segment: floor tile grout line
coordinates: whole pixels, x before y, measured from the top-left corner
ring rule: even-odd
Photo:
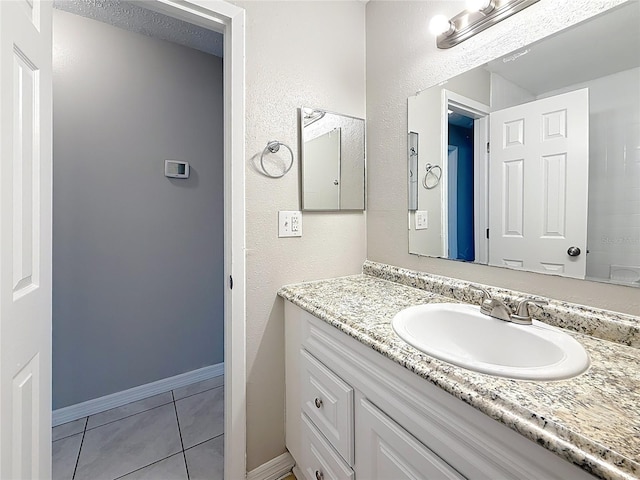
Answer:
[[[145,412],[161,406],[167,405],[170,403],[178,401],[218,388],[224,387],[224,384],[218,386],[209,388],[177,399],[176,400],[173,394],[173,390],[171,390],[148,396],[121,406],[112,408],[93,414],[84,417],[86,421],[85,424],[88,425],[88,418],[94,416],[129,405],[136,402],[145,400],[149,398],[171,392],[173,400],[167,402],[133,414],[123,417],[119,419],[110,421],[103,424],[88,428],[88,430],[92,430],[116,421],[136,415],[136,414]],[[61,437],[51,441],[53,442],[58,441],[83,432],[82,431]],[[73,420],[52,427],[54,428],[71,423],[78,420],[79,419]]]
[[[83,429],[82,431],[76,432],[72,434],[61,437],[54,440],[52,438],[52,444],[59,441],[81,434],[85,431]]]
[[[179,451],[168,456],[155,461],[147,465],[145,465],[141,467],[131,471],[124,474],[115,478],[114,480],[118,480],[126,476],[151,466],[168,459],[181,454],[183,452]]]
[[[85,430],[89,431],[108,425],[117,422],[121,420],[127,419],[140,414],[148,412],[155,409],[169,405],[174,402],[173,400],[166,403],[149,408],[136,413],[131,414],[121,418],[107,422],[103,424],[88,428]],[[88,417],[87,418],[87,425],[88,423]]]
[[[176,416],[176,420],[177,422],[180,439],[182,450],[183,458],[187,475],[187,480],[190,480],[189,470],[187,462],[184,444],[182,437],[181,429],[180,424],[175,397],[173,390],[172,389],[171,393],[173,400],[173,404]]]
[[[224,435],[224,432],[219,434],[205,440],[187,448],[184,450],[186,451],[190,450],[194,448],[202,445],[205,443],[218,438]]]
[[[88,417],[86,417],[85,420],[85,425],[82,433],[83,433],[78,452],[74,469],[71,479],[74,480],[76,475],[79,463],[79,460],[83,444],[87,429],[88,421]]]
[[[212,387],[205,390],[182,397],[181,397],[177,399],[176,400],[174,396],[174,401],[177,402],[184,399],[189,398],[193,396],[213,390],[219,388],[224,388],[224,384],[216,387]],[[172,394],[173,396],[173,392],[172,390]]]
[[[87,432],[137,415],[151,411],[151,410],[166,406],[173,402],[180,437],[182,452],[177,452],[169,456],[147,465],[148,466],[178,454],[182,453],[185,464],[185,468],[187,472],[187,478],[190,479],[186,456],[186,451],[224,435],[224,432],[191,446],[187,449],[185,449],[181,431],[176,402],[188,398],[213,390],[224,388],[224,384],[209,388],[183,397],[176,400],[174,390],[170,390],[172,401],[146,409],[136,413],[89,428],[88,427],[89,420],[92,415],[84,417],[85,422],[82,432],[79,432],[59,438],[54,441],[62,440],[82,433],[82,437],[76,460],[72,478],[74,480],[76,476],[79,465],[79,460],[85,437]],[[98,415],[104,412],[99,412],[93,415]],[[156,395],[154,395],[144,398],[150,398]],[[128,472],[126,475],[134,472]],[[113,407],[115,409],[121,407]],[[106,411],[114,409],[104,410]]]

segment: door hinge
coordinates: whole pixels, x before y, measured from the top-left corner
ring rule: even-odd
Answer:
[[[232,276],[229,276],[229,288],[232,289],[233,289],[233,280]]]
[[[490,142],[487,142],[486,147],[486,152],[487,154],[490,153]]]
[[[487,228],[486,231],[486,238],[489,239],[489,228]]]

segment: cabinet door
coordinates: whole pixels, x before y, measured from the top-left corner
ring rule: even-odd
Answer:
[[[354,460],[353,431],[354,419],[353,421],[354,393],[352,388],[314,357],[304,350],[301,350],[301,398],[302,410],[344,459],[352,466]]]
[[[354,476],[354,472],[334,450],[323,436],[304,413],[302,414],[302,429],[301,436],[302,444],[301,448],[302,452],[301,457],[298,462],[298,467],[304,474],[307,480],[353,480]]]
[[[356,470],[358,478],[369,480],[431,479],[464,479],[459,473],[371,403],[365,399],[361,399],[356,409],[356,457],[357,461]]]

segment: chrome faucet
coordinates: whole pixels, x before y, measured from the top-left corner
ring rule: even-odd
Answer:
[[[547,305],[549,301],[532,298],[525,298],[519,303],[515,313],[511,315],[510,320],[515,323],[525,325],[532,325],[532,319],[528,307],[532,304],[540,306]]]
[[[530,304],[541,305],[549,304],[546,300],[541,300],[533,298],[526,298],[519,303],[515,313],[512,313],[509,307],[500,300],[492,297],[488,291],[481,287],[474,285],[470,285],[470,288],[481,292],[483,296],[480,312],[494,318],[523,325],[531,325],[532,321],[528,307]]]

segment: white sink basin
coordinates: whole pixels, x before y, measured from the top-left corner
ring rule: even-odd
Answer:
[[[590,363],[587,352],[575,339],[558,329],[534,320],[532,325],[519,325],[493,318],[481,313],[479,306],[445,303],[434,303],[410,307],[401,311],[393,318],[392,325],[396,333],[406,342],[425,353],[439,359],[477,372],[515,379],[536,380],[557,380],[571,378],[586,371]]]

